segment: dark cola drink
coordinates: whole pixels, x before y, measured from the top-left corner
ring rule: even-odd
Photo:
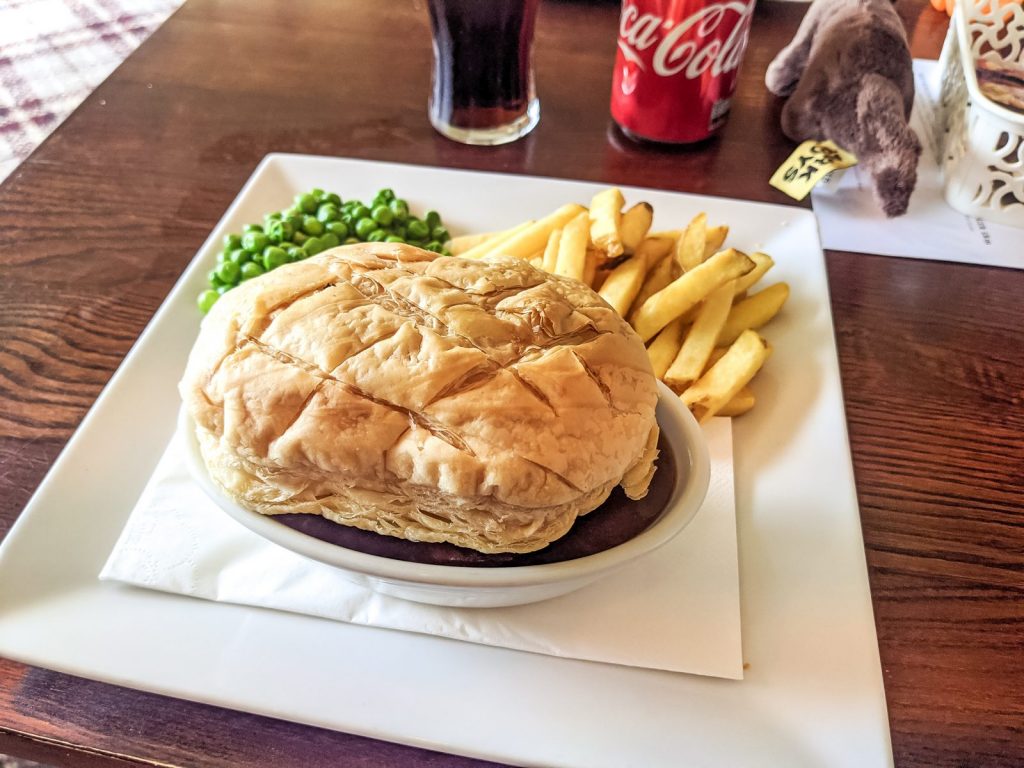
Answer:
[[[434,62],[429,110],[431,122],[440,133],[461,143],[493,145],[513,141],[531,131],[539,119],[539,103],[535,94],[532,60],[532,46],[538,0],[428,0],[433,34]]]

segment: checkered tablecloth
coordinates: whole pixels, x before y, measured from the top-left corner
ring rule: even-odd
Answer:
[[[181,4],[184,0],[0,0],[0,181],[7,177],[55,127],[154,30]]]

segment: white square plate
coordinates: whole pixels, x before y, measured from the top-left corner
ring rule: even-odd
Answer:
[[[849,451],[823,256],[813,214],[795,208],[624,187],[627,201],[648,200],[656,209],[655,227],[681,226],[698,210],[731,227],[729,245],[771,253],[777,263],[768,281],[787,280],[793,289],[789,304],[766,332],[775,352],[754,385],[759,405],[734,426],[745,680],[737,682],[561,659],[258,609],[202,601],[99,582],[98,573],[174,428],[178,399],[175,387],[199,325],[195,302],[223,235],[288,204],[295,193],[317,186],[367,200],[379,187],[391,186],[418,211],[436,207],[453,233],[503,228],[572,200],[586,203],[599,184],[306,156],[270,155],[262,162],[126,358],[0,547],[0,655],[97,680],[375,737],[491,759],[550,766],[694,765],[881,766],[892,764],[882,681]]]

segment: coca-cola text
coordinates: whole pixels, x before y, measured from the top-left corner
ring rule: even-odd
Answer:
[[[754,2],[741,0],[708,3],[694,0],[682,5],[664,0],[634,0],[624,4],[621,17],[611,106],[613,117],[626,132],[640,138],[675,143],[698,141],[710,135],[724,122],[735,85],[737,71],[746,47]],[[671,10],[681,11],[674,17],[667,14]]]

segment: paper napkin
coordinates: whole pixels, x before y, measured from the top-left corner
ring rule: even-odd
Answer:
[[[704,505],[684,531],[659,550],[574,593],[535,604],[502,608],[475,609],[428,606],[381,595],[347,581],[336,569],[272,544],[228,517],[191,481],[178,435],[172,439],[129,518],[99,578],[211,600],[300,613],[379,628],[437,635],[452,639],[562,657],[735,679],[742,679],[738,566],[730,420],[714,419],[705,429],[712,462],[710,490]]]

